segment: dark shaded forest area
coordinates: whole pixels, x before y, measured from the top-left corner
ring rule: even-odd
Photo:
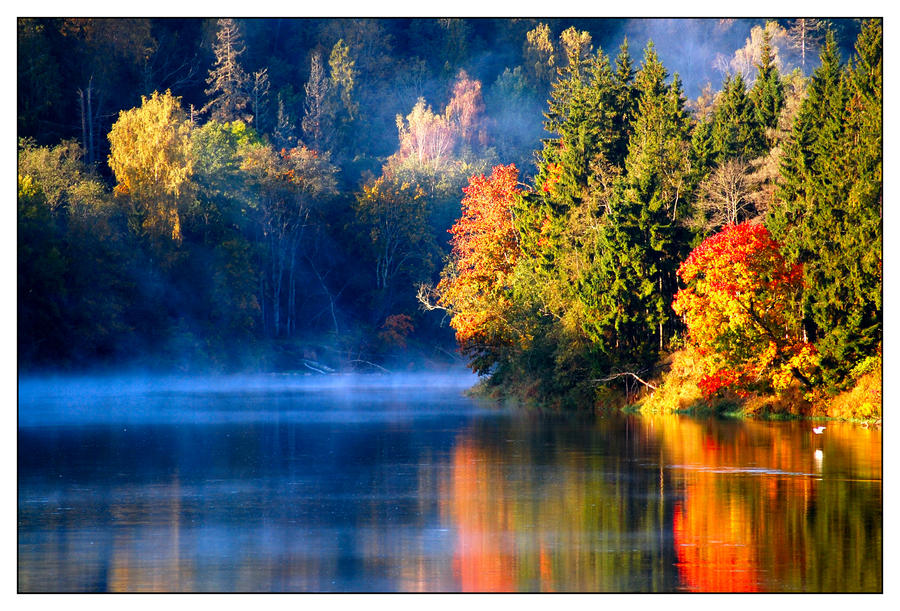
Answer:
[[[634,401],[648,391],[663,412],[698,403],[778,396],[796,409],[853,388],[877,370],[880,415],[881,301],[881,21],[857,19],[40,19],[18,19],[18,353],[20,370],[134,367],[183,371],[391,370],[466,362],[498,388],[557,404],[590,404],[612,393]]]

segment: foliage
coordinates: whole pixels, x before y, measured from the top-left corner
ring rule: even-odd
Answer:
[[[180,99],[168,92],[164,94],[154,93],[148,98],[143,96],[141,107],[121,112],[109,135],[110,147],[109,165],[117,178],[116,195],[131,204],[136,225],[155,239],[168,238],[177,243],[181,238],[181,216],[192,195],[193,162],[190,134],[192,127],[180,106]]]
[[[882,418],[883,400],[883,363],[881,355],[865,358],[857,364],[851,373],[853,381],[850,387],[827,401],[826,413],[829,417],[845,419],[868,420],[878,419]]]
[[[379,339],[388,346],[394,346],[400,348],[406,348],[407,344],[407,338],[414,329],[412,318],[406,314],[395,314],[387,317],[381,327],[378,334]]]
[[[867,21],[857,43],[857,57],[853,66],[841,68],[833,35],[828,35],[821,56],[821,62],[809,81],[808,94],[798,113],[784,153],[777,202],[768,215],[767,225],[784,246],[787,257],[804,265],[805,287],[799,321],[822,355],[822,364],[828,385],[840,386],[854,363],[873,352],[881,340],[882,300],[882,36],[880,20]]]
[[[494,167],[490,176],[473,176],[463,191],[462,214],[450,231],[453,236],[451,258],[437,287],[438,305],[452,313],[451,326],[455,331],[461,352],[469,357],[471,366],[478,372],[486,372],[493,364],[492,352],[513,342],[515,338],[507,318],[510,306],[511,275],[518,259],[519,250],[512,221],[512,207],[520,192],[517,182],[518,172],[514,165]]]
[[[398,153],[403,158],[413,158],[418,165],[437,170],[449,162],[455,143],[456,134],[445,117],[432,111],[431,107],[425,103],[424,98],[420,98],[405,119],[398,114],[397,119],[397,125],[400,143]]]
[[[698,383],[705,397],[712,396],[721,388],[732,387],[740,390],[773,389],[777,391],[787,389],[793,378],[812,389],[817,356],[815,348],[800,338],[798,329],[791,326],[789,312],[796,302],[797,294],[802,284],[802,265],[787,263],[780,253],[778,244],[772,239],[764,225],[741,224],[729,225],[696,248],[679,268],[679,276],[687,286],[676,294],[673,309],[683,318],[688,331],[687,338],[705,359],[706,372]]]
[[[429,268],[433,247],[427,228],[427,201],[421,188],[406,182],[399,182],[388,173],[366,185],[357,196],[355,208],[357,221],[368,236],[374,265],[373,275],[376,288],[381,291],[393,289],[398,277],[405,274],[415,280]]]
[[[614,61],[599,46],[618,41],[609,29],[563,20],[243,20],[40,18],[17,20],[19,133],[18,190],[20,354],[24,363],[73,364],[140,353],[167,366],[189,367],[188,353],[228,369],[258,362],[268,345],[279,346],[278,366],[295,367],[284,354],[303,354],[302,342],[327,328],[338,350],[355,354],[406,339],[409,351],[434,342],[449,350],[455,330],[475,367],[499,384],[555,404],[590,405],[617,389],[633,395],[621,371],[653,379],[663,356],[679,346],[685,327],[670,307],[679,287],[678,267],[712,230],[747,220],[766,224],[789,267],[800,263],[804,281],[762,291],[780,306],[767,309],[784,336],[774,351],[754,333],[727,346],[722,362],[704,361],[707,393],[734,379],[743,392],[783,390],[778,397],[755,396],[752,401],[788,401],[806,392],[817,401],[859,382],[882,342],[882,21],[865,21],[853,55],[848,44],[854,22],[836,19],[837,34],[824,37],[820,65],[808,80],[799,68],[824,23],[806,20],[752,27],[744,47],[728,57],[727,77],[717,93],[711,85],[688,107],[679,75],[669,73],[651,43],[637,67],[624,40]],[[436,282],[454,325],[445,329],[439,312],[402,320],[415,306],[415,285]],[[667,406],[700,392],[696,378],[666,400]],[[763,246],[752,260],[769,274],[775,257]],[[723,253],[716,268],[735,270],[736,263]],[[439,279],[433,265],[443,256],[448,263]],[[750,360],[761,378],[746,380]],[[697,291],[705,270],[684,290]],[[811,394],[794,369],[815,387]]]

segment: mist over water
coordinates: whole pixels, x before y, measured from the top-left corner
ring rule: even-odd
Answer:
[[[429,397],[458,397],[477,382],[477,376],[466,370],[458,369],[441,372],[312,375],[302,374],[269,374],[202,376],[155,375],[63,376],[33,376],[20,378],[18,393],[18,428],[111,423],[171,423],[252,422],[271,418],[303,421],[384,419],[398,416],[391,408],[391,402],[419,397],[422,408],[416,411],[418,416],[469,407],[468,403],[446,406],[446,400],[429,403]]]

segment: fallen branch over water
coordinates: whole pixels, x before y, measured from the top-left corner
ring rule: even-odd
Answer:
[[[377,364],[361,359],[354,359],[347,362],[350,363],[362,363],[381,370],[386,373],[391,373],[389,370]]]
[[[620,373],[612,374],[604,378],[593,380],[591,381],[595,382],[599,382],[603,383],[611,381],[620,377],[626,376],[630,376],[632,377],[645,386],[649,388],[654,390],[658,390],[657,386],[645,381],[633,372],[622,372]]]

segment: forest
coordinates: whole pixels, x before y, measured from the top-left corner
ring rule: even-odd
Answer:
[[[870,419],[882,417],[882,19],[354,19],[20,18],[17,22],[17,339],[19,371],[314,372],[391,371],[465,364],[482,376],[481,392],[561,409],[590,409],[603,405],[666,413],[692,410]]]

